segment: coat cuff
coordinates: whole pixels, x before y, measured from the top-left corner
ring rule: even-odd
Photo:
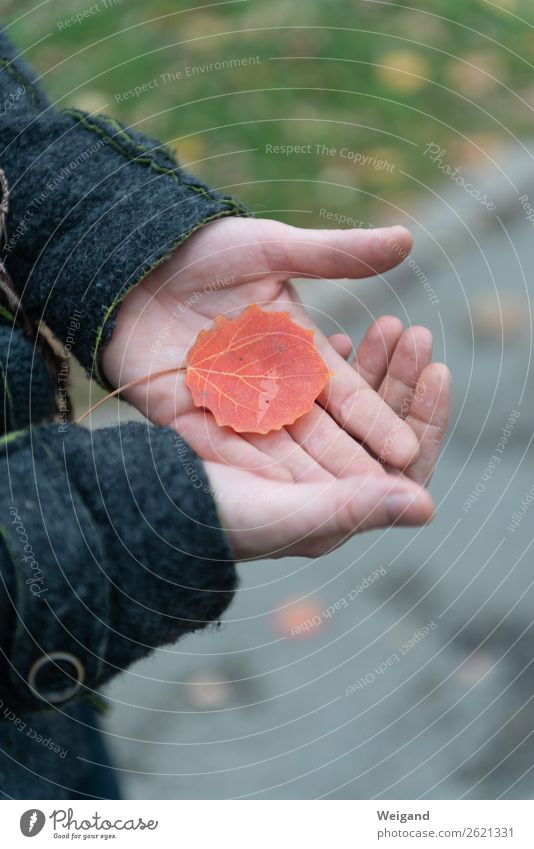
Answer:
[[[236,585],[236,573],[228,543],[220,525],[202,464],[188,446],[173,432],[137,423],[91,432],[69,425],[61,431],[54,425],[27,431],[4,443],[13,496],[0,495],[2,545],[8,559],[2,558],[3,590],[8,596],[11,613],[4,622],[0,687],[10,705],[31,711],[94,693],[106,680],[155,648],[218,620],[232,599]]]
[[[211,221],[229,215],[247,215],[247,209],[231,197],[213,190],[184,171],[163,144],[102,115],[92,116],[78,110],[55,111],[32,80],[33,72],[17,57],[11,44],[0,32],[0,99],[11,104],[0,125],[0,156],[11,190],[5,252],[6,263],[26,309],[34,318],[44,320],[92,376],[104,383],[98,364],[100,347],[111,337],[117,308],[128,292],[196,230]]]

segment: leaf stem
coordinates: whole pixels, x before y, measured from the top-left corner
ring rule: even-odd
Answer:
[[[180,367],[175,367],[162,370],[153,373],[133,380],[121,386],[109,393],[93,405],[77,419],[75,420],[75,424],[79,425],[94,411],[108,400],[118,395],[122,392],[132,387],[159,377],[185,371],[187,367],[184,366]]]

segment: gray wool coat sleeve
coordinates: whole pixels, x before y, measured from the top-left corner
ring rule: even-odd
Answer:
[[[98,368],[98,349],[111,335],[116,309],[126,293],[194,231],[211,220],[247,212],[236,200],[214,191],[181,169],[172,155],[160,143],[122,125],[114,119],[73,110],[57,111],[51,106],[40,87],[33,82],[34,75],[5,35],[0,31],[0,161],[11,185],[11,206],[5,252],[7,263],[26,310],[35,318],[43,319],[63,342],[68,335],[69,317],[81,310],[81,325],[72,343],[72,351],[97,380],[105,382]]]
[[[96,693],[109,678],[155,648],[201,628],[218,619],[234,595],[236,579],[232,556],[218,518],[202,463],[174,431],[145,424],[133,423],[91,432],[78,427],[50,425],[14,433],[3,440],[0,477],[10,485],[0,487],[0,701],[19,714],[65,704]],[[195,486],[191,484],[191,469],[195,474]]]
[[[191,448],[170,430],[137,423],[91,432],[71,425],[38,424],[53,413],[55,379],[8,314],[0,321],[0,377],[4,398],[0,445],[0,658],[0,705],[14,715],[47,715],[47,710],[80,705],[82,697],[93,696],[109,678],[155,648],[218,620],[235,593],[236,572],[203,466]],[[28,315],[46,322],[97,379],[98,351],[112,333],[115,311],[125,294],[192,232],[217,217],[246,213],[236,201],[211,190],[184,172],[161,146],[105,117],[54,110],[11,44],[0,32],[0,164],[7,174],[11,192],[3,257]],[[21,745],[17,730],[0,716],[0,751],[11,734],[16,752]]]

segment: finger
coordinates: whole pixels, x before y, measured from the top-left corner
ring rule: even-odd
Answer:
[[[267,434],[243,434],[245,440],[251,445],[270,457],[272,463],[289,471],[294,481],[301,481],[321,479],[327,475],[324,470],[301,446],[292,436],[288,428],[277,431],[273,431]]]
[[[218,426],[212,415],[205,411],[193,411],[176,417],[169,425],[172,429],[176,430],[203,460],[222,463],[244,470],[254,470],[265,478],[284,481],[294,481],[290,471],[274,461],[272,457],[257,446],[253,446],[230,428]]]
[[[304,229],[274,222],[264,222],[266,225],[262,242],[267,264],[271,271],[280,272],[288,276],[306,276],[314,278],[364,278],[384,272],[398,265],[410,252],[412,245],[411,233],[402,226],[368,229],[328,230]]]
[[[402,322],[394,316],[383,316],[375,321],[366,332],[357,350],[353,365],[372,388],[378,390],[387,372],[392,357],[403,330]]]
[[[228,279],[229,287],[242,280],[245,274],[250,280],[270,272],[278,274],[282,279],[297,275],[318,278],[361,278],[378,274],[398,265],[411,250],[412,236],[403,226],[369,229],[325,230],[297,228],[278,221],[233,217],[211,222],[189,238],[176,254],[176,261],[166,265],[163,272],[167,285],[174,276],[181,287],[184,283],[182,277],[185,270],[190,281],[214,273],[220,278]],[[209,241],[204,237],[208,230]]]
[[[379,393],[391,409],[401,417],[405,419],[409,412],[415,386],[421,372],[429,363],[431,359],[433,342],[432,335],[428,329],[416,326],[408,329],[402,335],[395,349],[386,375],[380,386]]]
[[[388,462],[397,467],[404,468],[416,459],[419,449],[418,441],[411,429],[367,383],[355,369],[335,353],[321,333],[317,333],[315,338],[316,344],[328,367],[334,374],[317,400],[344,430],[360,441],[376,455],[380,456],[387,450]]]
[[[413,465],[406,470],[406,475],[416,482],[425,485],[429,482],[435,467],[448,426],[450,413],[451,379],[449,370],[444,364],[433,363],[424,369],[420,376],[415,389],[413,399],[407,420],[420,440],[420,455]]]
[[[314,339],[316,346],[333,376],[316,400],[321,406],[327,410],[337,423],[351,435],[360,440],[371,451],[378,457],[387,449],[388,461],[392,466],[403,469],[414,461],[419,451],[418,441],[411,429],[403,420],[399,418],[353,367],[340,357],[331,346],[327,338],[315,326],[301,303],[298,293],[292,285],[288,284],[285,288],[284,304],[290,299],[294,305],[290,311],[300,325],[314,329]]]
[[[395,478],[366,476],[362,478],[353,478],[336,481],[328,487],[323,487],[319,484],[310,485],[306,497],[305,508],[298,511],[296,493],[287,488],[287,494],[296,506],[287,505],[288,513],[289,537],[294,537],[290,547],[291,553],[311,555],[320,550],[324,551],[341,544],[357,533],[395,525],[420,525],[430,520],[433,514],[433,501],[425,489],[403,489]],[[299,504],[303,503],[300,493]]]
[[[328,340],[330,344],[339,355],[344,359],[348,360],[352,354],[353,350],[353,346],[351,338],[347,335],[343,333],[329,335]]]
[[[323,408],[316,404],[311,411],[286,428],[296,442],[308,453],[310,457],[326,471],[335,477],[352,476],[366,474],[384,474],[384,468],[376,459],[372,458],[362,445],[346,433]]]

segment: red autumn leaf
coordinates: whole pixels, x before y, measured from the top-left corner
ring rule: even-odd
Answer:
[[[238,432],[267,433],[292,423],[311,409],[315,400],[326,384],[331,374],[313,342],[314,331],[301,328],[290,319],[288,312],[267,312],[252,304],[234,320],[228,320],[223,315],[216,318],[211,328],[200,332],[188,353],[185,382],[192,394],[195,405],[209,409],[220,426],[229,426]]]

